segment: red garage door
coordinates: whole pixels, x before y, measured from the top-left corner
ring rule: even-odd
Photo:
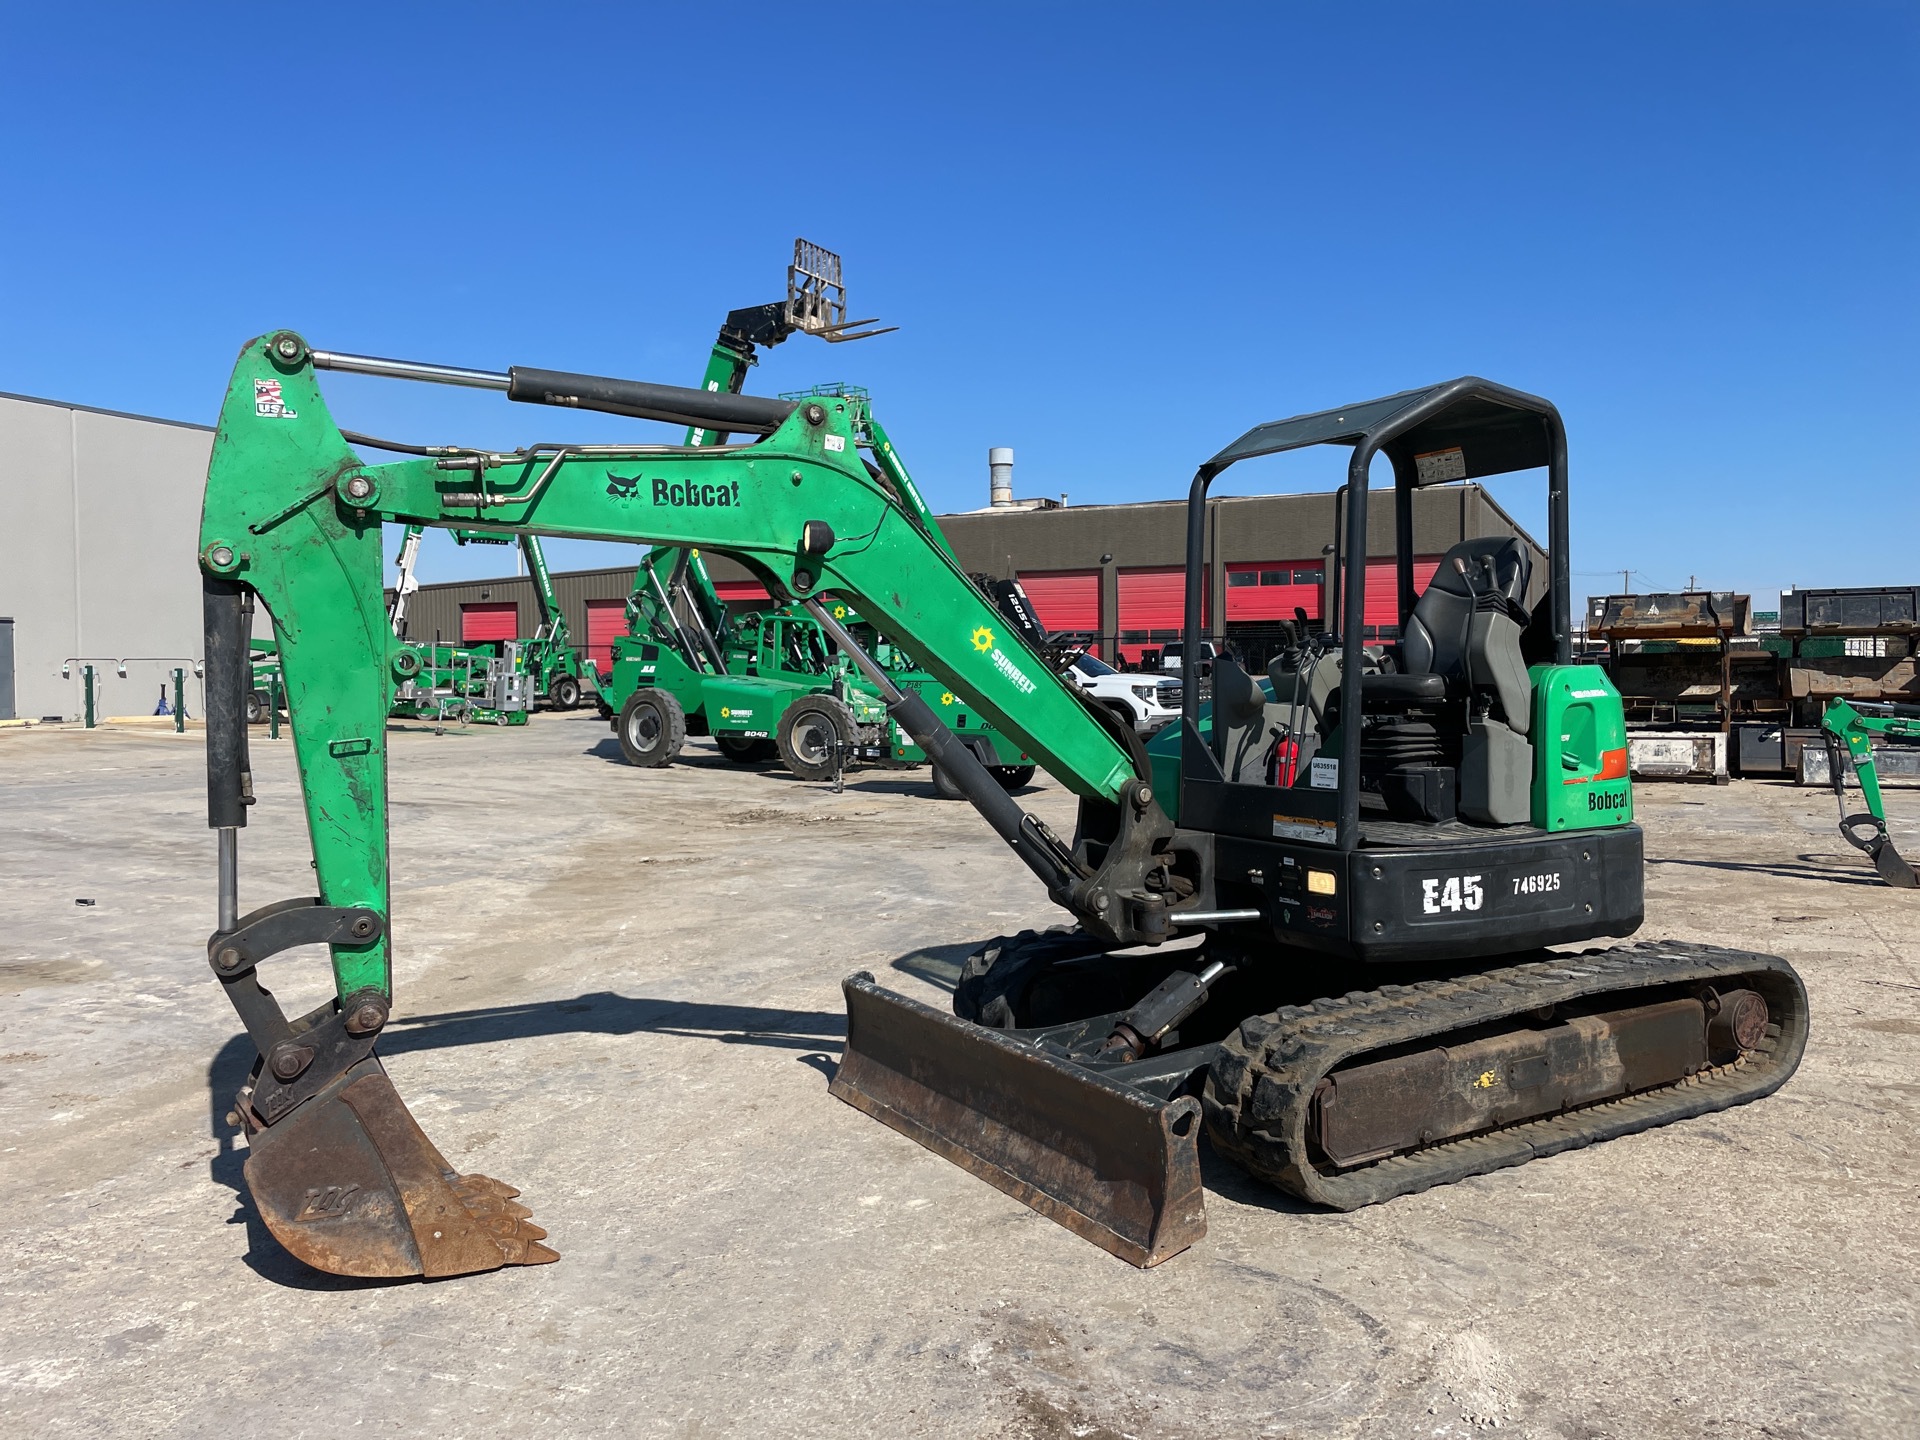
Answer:
[[[1366,639],[1398,639],[1398,612],[1397,567],[1393,561],[1374,561],[1368,565],[1365,609]],[[1416,598],[1423,591],[1436,573],[1440,556],[1416,557],[1413,568]]]
[[[1099,571],[1068,571],[1054,572],[1022,573],[1018,579],[1026,592],[1042,625],[1050,632],[1076,631],[1095,632],[1099,631]]]
[[[618,599],[595,599],[587,601],[587,627],[586,648],[588,656],[593,659],[601,675],[605,677],[611,673],[611,642],[617,637],[627,633],[626,601]]]
[[[1118,576],[1119,634],[1121,657],[1129,663],[1138,663],[1142,649],[1157,649],[1169,641],[1178,639],[1184,623],[1185,567],[1121,570]],[[1203,578],[1203,606],[1207,597]],[[1203,608],[1203,625],[1207,617]]]
[[[1304,608],[1310,620],[1320,619],[1324,589],[1324,565],[1318,561],[1273,561],[1265,562],[1236,562],[1228,565],[1226,600],[1228,622],[1294,620],[1296,607]]]
[[[520,634],[517,601],[475,602],[461,604],[461,643],[470,644],[516,639]]]
[[[735,603],[764,604],[769,601],[768,591],[759,583],[751,580],[714,581],[714,588],[722,602]]]

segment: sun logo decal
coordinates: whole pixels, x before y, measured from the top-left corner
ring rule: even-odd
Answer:
[[[944,706],[949,706],[953,704],[955,698],[950,690],[942,693],[940,703]]]
[[[989,652],[994,646],[994,637],[992,632],[987,626],[980,626],[974,630],[971,637],[973,648],[983,654]]]
[[[833,614],[836,619],[845,619],[847,613],[845,605],[836,605],[833,610]]]
[[[722,706],[720,710],[720,714],[723,719],[730,717],[730,708]]]

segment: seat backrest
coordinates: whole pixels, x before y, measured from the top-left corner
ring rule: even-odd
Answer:
[[[1513,679],[1526,674],[1517,639],[1526,620],[1525,598],[1531,576],[1531,556],[1517,537],[1485,537],[1461,542],[1449,549],[1410,617],[1401,644],[1402,667],[1408,674],[1441,674],[1455,693],[1464,693],[1470,669],[1475,688],[1492,690],[1509,723],[1524,731],[1527,724],[1526,690]]]
[[[1464,679],[1470,616],[1476,608],[1504,610],[1525,624],[1524,600],[1531,573],[1531,560],[1523,544],[1515,537],[1491,537],[1464,541],[1448,550],[1409,618],[1401,647],[1403,668],[1408,674],[1437,673],[1452,681]]]

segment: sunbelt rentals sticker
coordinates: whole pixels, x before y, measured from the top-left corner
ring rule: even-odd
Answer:
[[[972,645],[977,652],[987,655],[994,667],[999,672],[1024,695],[1033,693],[1037,685],[996,645],[994,633],[989,627],[983,625],[975,628],[972,634]]]

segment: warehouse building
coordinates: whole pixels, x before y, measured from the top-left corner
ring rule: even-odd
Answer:
[[[980,511],[940,516],[940,524],[965,569],[999,578],[1020,578],[1048,630],[1080,633],[1101,657],[1127,664],[1151,663],[1183,624],[1186,502],[1178,501],[1068,507],[1055,502],[1011,501],[1007,490],[995,488],[1002,502]],[[1207,633],[1255,666],[1278,644],[1280,624],[1304,610],[1310,622],[1324,623],[1330,594],[1327,559],[1334,541],[1336,496],[1324,494],[1213,498],[1208,502]],[[475,641],[531,634],[536,614],[531,580],[509,579],[421,586],[408,605],[412,638]],[[1529,604],[1545,592],[1548,580],[1543,550],[1478,484],[1418,490],[1414,508],[1415,580],[1424,588],[1448,548],[1465,537],[1511,534],[1524,539],[1535,559]],[[571,629],[605,667],[613,638],[625,631],[625,603],[634,570],[626,567],[562,573],[554,578]],[[1391,491],[1368,507],[1367,636],[1388,641],[1398,634]],[[708,553],[709,568],[723,599],[738,610],[767,602],[766,592],[743,567]]]
[[[96,707],[102,715],[151,714],[174,666],[191,669],[203,652],[197,554],[201,498],[212,443],[212,428],[15,395],[0,395],[0,503],[7,517],[4,556],[0,556],[0,719],[80,716],[84,665],[92,660],[99,686]],[[189,679],[189,710],[197,714],[198,682]]]

